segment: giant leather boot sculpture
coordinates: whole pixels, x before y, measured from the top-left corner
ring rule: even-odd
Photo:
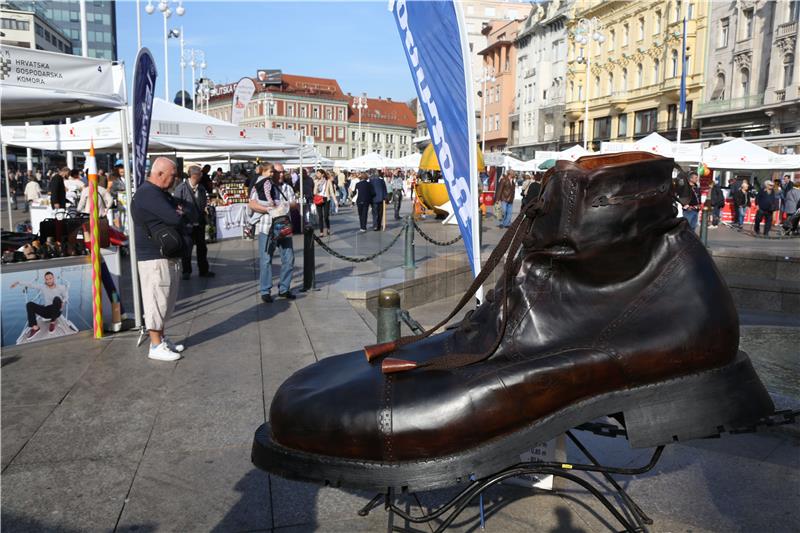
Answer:
[[[728,289],[710,257],[684,219],[675,217],[671,184],[672,160],[644,153],[583,157],[575,163],[561,161],[547,173],[539,200],[526,206],[501,240],[474,286],[462,299],[462,307],[506,251],[509,255],[495,290],[457,326],[436,335],[425,334],[324,359],[293,374],[278,390],[271,405],[270,422],[257,429],[251,459],[258,467],[284,477],[358,488],[422,490],[486,476],[518,462],[520,453],[575,426],[602,416],[622,413],[631,446],[645,447],[717,434],[723,428],[751,423],[775,409],[745,354],[738,351],[738,316]]]

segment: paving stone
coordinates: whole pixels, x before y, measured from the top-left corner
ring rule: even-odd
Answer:
[[[2,404],[2,438],[0,442],[2,446],[2,469],[6,467],[14,456],[18,453],[52,412],[57,405],[46,404],[17,406],[10,406]]]
[[[64,532],[113,531],[137,465],[137,460],[122,458],[108,459],[98,459],[39,464],[12,464],[3,473],[3,494],[2,517],[3,531],[22,533],[27,532],[57,531]],[[154,524],[143,522],[141,531],[152,531]]]
[[[272,527],[269,479],[267,474],[254,468],[250,462],[250,446],[197,451],[189,453],[181,452],[147,452],[143,459],[121,517],[118,531],[142,531],[143,526],[151,525],[161,531],[213,531],[217,532],[267,530]]]

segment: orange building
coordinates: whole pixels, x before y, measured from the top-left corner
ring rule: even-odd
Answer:
[[[485,151],[505,151],[510,143],[511,125],[510,116],[514,111],[514,101],[516,89],[516,50],[514,43],[520,28],[520,20],[492,20],[484,26],[483,32],[487,37],[488,46],[478,53],[483,57],[484,72],[494,80],[485,83],[486,92],[483,105],[485,109],[485,117],[480,126],[480,137],[482,141],[485,135]],[[483,84],[479,90],[483,91]]]

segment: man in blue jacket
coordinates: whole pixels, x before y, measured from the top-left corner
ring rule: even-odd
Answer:
[[[359,217],[360,227],[360,232],[362,233],[366,232],[367,220],[369,208],[373,201],[374,195],[374,191],[370,182],[367,178],[366,174],[362,174],[358,177],[358,181],[355,186],[356,196],[356,203]]]
[[[373,231],[378,231],[382,229],[382,222],[384,203],[388,195],[386,184],[380,172],[375,173],[374,169],[369,181],[372,186],[373,191],[372,206]]]

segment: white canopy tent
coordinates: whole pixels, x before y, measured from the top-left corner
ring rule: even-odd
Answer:
[[[528,171],[528,165],[526,163],[507,154],[492,152],[484,153],[484,162],[486,166],[502,167],[516,171]]]
[[[418,152],[412,153],[400,158],[392,160],[393,164],[389,166],[391,166],[408,170],[409,169],[418,169],[421,161],[422,154]]]
[[[741,138],[737,138],[727,142],[713,146],[705,150],[702,156],[702,162],[714,170],[800,170],[800,155],[789,155],[777,154]]]
[[[627,151],[642,151],[672,158],[679,163],[696,164],[701,160],[702,154],[702,146],[698,143],[683,143],[679,144],[671,141],[665,138],[656,132],[654,132],[632,143],[602,142],[600,153],[615,153]]]
[[[574,161],[583,156],[594,153],[577,144],[559,152],[553,151],[536,151],[534,158],[537,161],[543,162],[549,159]]]
[[[91,114],[122,108],[126,105],[126,94],[124,66],[110,61],[3,45],[3,78],[0,82],[0,104],[2,108],[2,119],[5,123],[9,121]]]
[[[337,168],[357,170],[367,170],[373,168],[382,168],[394,166],[392,165],[393,160],[374,152],[372,152],[353,159],[347,160],[336,161],[334,165]]]
[[[214,118],[176,105],[155,97],[153,108],[148,149],[152,152],[167,151],[198,151],[231,152],[286,150],[300,146],[299,132],[258,128],[242,128]],[[92,141],[97,151],[119,151],[122,146],[121,124],[117,113],[108,113],[70,124],[25,126],[3,126],[2,137],[7,144],[43,150],[65,150],[86,151]]]

